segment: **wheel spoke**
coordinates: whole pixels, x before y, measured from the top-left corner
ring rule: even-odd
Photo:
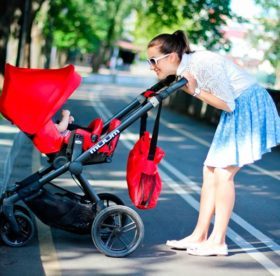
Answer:
[[[128,244],[129,246],[129,242],[126,242],[122,237],[118,237],[118,239],[125,247],[125,249],[128,249],[129,248]]]
[[[91,231],[93,241],[96,246],[98,250],[106,255],[116,257],[122,257],[131,254],[140,244],[143,238],[142,230],[143,226],[141,219],[134,211],[129,208],[125,206],[110,206],[101,211],[97,215],[93,222]]]
[[[113,233],[114,232],[111,232],[105,244],[107,246],[108,246],[111,239],[112,239]]]
[[[104,223],[103,222],[100,226],[105,228],[106,227],[113,229],[114,229],[118,226],[116,225],[110,224]]]
[[[123,214],[119,213],[115,216],[117,216],[117,224],[120,228],[122,224],[122,215]]]
[[[124,225],[121,229],[122,232],[125,233],[133,230],[137,228],[136,225],[136,223],[135,222],[131,222],[131,223]]]

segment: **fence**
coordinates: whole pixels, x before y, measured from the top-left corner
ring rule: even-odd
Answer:
[[[206,121],[213,124],[217,124],[220,117],[221,111],[211,106],[206,104],[194,97],[182,91],[178,91],[171,96],[166,104],[171,108],[182,113],[192,116],[198,119]],[[280,115],[280,90],[267,89],[267,90],[273,99],[276,105],[279,115]]]

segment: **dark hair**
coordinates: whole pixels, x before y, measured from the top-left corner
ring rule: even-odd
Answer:
[[[161,34],[153,38],[149,43],[147,47],[148,48],[155,46],[159,46],[160,51],[164,54],[167,54],[172,52],[176,52],[181,60],[184,53],[188,54],[193,52],[190,47],[188,38],[187,38],[185,34],[182,30],[178,30],[171,34],[166,34],[168,33]]]

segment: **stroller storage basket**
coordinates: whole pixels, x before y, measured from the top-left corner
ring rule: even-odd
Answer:
[[[90,201],[86,200],[81,196],[60,188],[50,183],[46,185],[40,190],[40,194],[31,199],[24,201],[28,206],[39,219],[44,223],[50,226],[72,232],[80,234],[90,234],[91,224],[94,218],[95,214],[94,209],[94,205]]]

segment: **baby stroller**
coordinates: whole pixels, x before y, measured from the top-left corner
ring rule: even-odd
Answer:
[[[169,76],[138,96],[128,105],[103,124],[102,118],[95,119],[87,126],[70,125],[68,134],[63,136],[59,133],[52,120],[53,116],[80,84],[81,78],[75,71],[72,65],[59,69],[31,69],[19,68],[6,64],[4,85],[0,100],[0,110],[4,117],[8,119],[29,137],[40,152],[44,153],[48,158],[49,166],[27,177],[0,195],[0,235],[3,242],[11,247],[19,247],[24,245],[34,236],[35,227],[29,209],[43,222],[47,225],[75,233],[91,235],[94,244],[99,251],[108,256],[115,257],[123,257],[133,253],[141,243],[144,235],[144,227],[140,216],[132,209],[124,205],[123,201],[118,197],[110,193],[97,194],[83,174],[83,166],[101,163],[111,162],[121,132],[171,94],[186,84],[187,80],[183,78],[175,82],[174,76]],[[69,191],[50,182],[60,176],[69,171],[78,182],[81,189],[82,195]]]

